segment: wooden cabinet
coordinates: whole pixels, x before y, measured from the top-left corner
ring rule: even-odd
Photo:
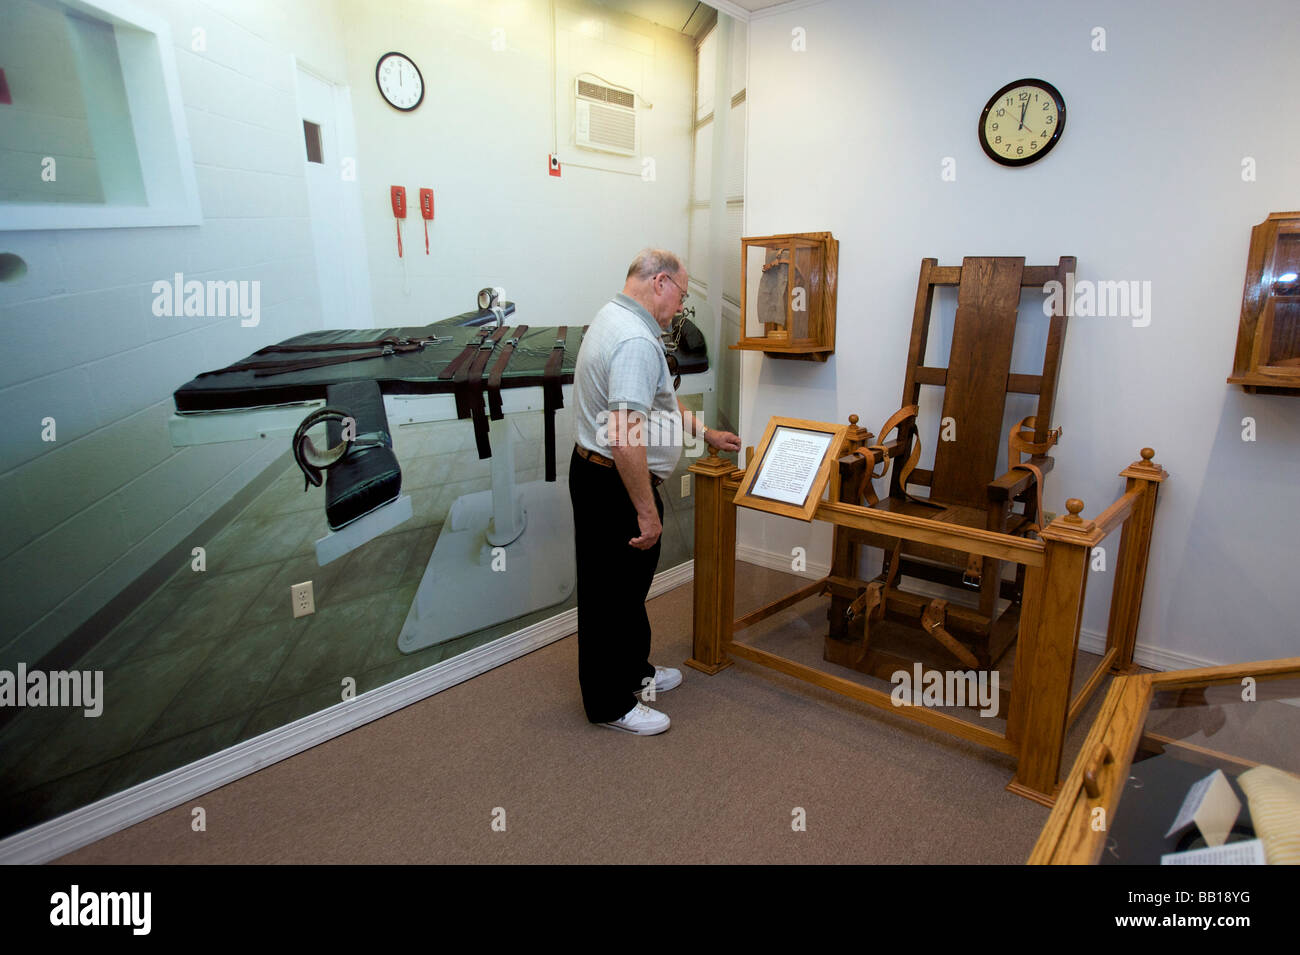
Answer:
[[[1243,386],[1248,393],[1263,393],[1300,395],[1300,212],[1272,213],[1252,231],[1233,372],[1227,383]]]

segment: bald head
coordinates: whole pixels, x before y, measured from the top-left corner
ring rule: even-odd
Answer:
[[[678,257],[668,250],[647,248],[639,252],[629,267],[623,292],[645,307],[662,329],[669,329],[673,316],[681,309],[689,279],[685,269]]]

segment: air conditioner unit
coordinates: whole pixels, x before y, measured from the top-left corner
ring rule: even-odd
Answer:
[[[628,90],[576,79],[575,90],[576,145],[587,149],[631,156],[637,153],[637,118],[634,93]]]

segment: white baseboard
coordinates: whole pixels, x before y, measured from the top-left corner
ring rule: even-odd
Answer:
[[[737,544],[735,556],[738,560],[813,580],[826,576],[830,573],[830,565],[808,560],[805,570],[799,571],[792,569],[793,555],[782,553],[773,553],[749,546]]]
[[[574,633],[577,625],[577,609],[569,610],[347,701],[340,703],[47,822],[0,840],[0,864],[38,864],[48,862],[231,782],[389,714]],[[655,575],[649,594],[653,598],[693,580],[693,560]]]

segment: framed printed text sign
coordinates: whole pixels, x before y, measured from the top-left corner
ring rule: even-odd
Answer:
[[[825,491],[833,464],[842,449],[848,425],[772,416],[751,465],[747,467],[734,504],[810,522]]]

